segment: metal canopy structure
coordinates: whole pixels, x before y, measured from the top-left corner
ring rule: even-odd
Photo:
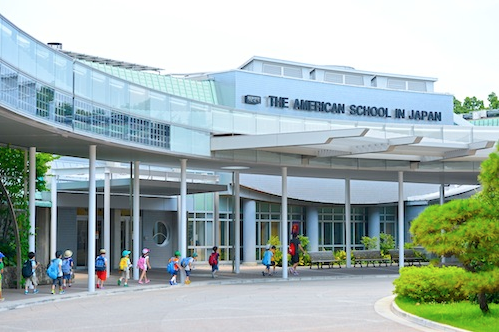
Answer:
[[[89,158],[89,145],[97,145],[97,158],[101,160],[122,162],[139,161],[143,164],[172,167],[178,167],[180,158],[188,159],[188,169],[221,172],[227,172],[235,167],[242,173],[275,175],[280,176],[282,167],[288,167],[288,176],[361,180],[388,181],[397,182],[398,171],[404,171],[404,182],[446,184],[477,184],[480,163],[495,149],[494,144],[499,138],[499,130],[494,127],[425,126],[401,128],[373,128],[368,125],[335,130],[256,135],[213,136],[211,140],[212,155],[208,157],[174,153],[161,149],[111,141],[95,136],[91,136],[57,127],[52,123],[26,117],[0,105],[0,142],[13,147],[26,148],[33,146],[40,152],[85,158]],[[433,138],[428,132],[437,132],[448,139]],[[451,137],[469,136],[466,142]],[[276,161],[260,156],[270,154]]]

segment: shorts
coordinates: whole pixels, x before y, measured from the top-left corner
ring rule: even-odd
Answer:
[[[276,265],[274,260],[273,262],[272,260],[271,265],[271,266],[275,266]]]
[[[189,277],[191,273],[191,270],[187,270],[186,268],[185,273],[187,277]]]
[[[26,285],[27,287],[31,287],[36,288],[38,285],[38,279],[36,275],[36,273],[33,273],[31,277],[27,278],[26,279]]]
[[[97,278],[103,281],[106,281],[107,277],[107,271],[103,270],[105,271],[96,271]]]
[[[124,270],[122,270],[121,273],[121,277],[127,280],[130,279],[130,270],[128,269]]]
[[[62,287],[62,276],[58,276],[60,277],[57,277],[57,279],[52,279],[53,282],[52,283],[53,286],[58,285],[60,286],[58,287]]]
[[[212,272],[214,272],[219,270],[218,264],[214,264],[216,265],[212,265]]]
[[[63,275],[63,279],[66,280],[71,280],[72,273],[64,273]]]
[[[293,255],[291,258],[291,263],[294,264],[298,263],[299,261],[299,255]]]

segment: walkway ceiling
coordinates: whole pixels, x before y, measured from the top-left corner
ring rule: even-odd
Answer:
[[[404,171],[404,181],[417,183],[456,184],[477,184],[478,164],[495,150],[493,146],[499,134],[489,140],[467,144],[434,140],[416,136],[380,137],[385,134],[372,129],[363,128],[269,135],[246,135],[213,137],[211,143],[213,158],[168,153],[163,150],[137,145],[123,145],[105,138],[101,139],[56,127],[50,122],[43,123],[40,119],[34,120],[15,113],[0,106],[0,143],[21,148],[36,147],[37,151],[60,155],[89,158],[89,145],[97,145],[97,159],[101,160],[123,162],[139,161],[144,164],[179,168],[179,160],[183,158],[188,159],[187,165],[189,169],[222,172],[228,172],[236,166],[240,173],[280,175],[282,171],[282,166],[259,160],[255,161],[250,158],[216,158],[222,151],[226,155],[235,155],[239,152],[251,152],[256,154],[262,151],[275,152],[301,160],[300,164],[287,165],[288,176],[343,179],[348,177],[353,180],[398,181],[398,171]],[[332,166],[327,161],[329,157],[342,158]],[[454,161],[466,162],[465,167],[451,163]],[[390,168],[383,166],[383,162],[393,162]],[[392,166],[400,161],[400,167]],[[430,167],[426,167],[427,163],[432,163]]]

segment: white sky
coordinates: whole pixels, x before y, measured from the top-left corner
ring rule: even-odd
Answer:
[[[18,27],[42,42],[60,42],[66,50],[162,68],[168,73],[186,73],[235,69],[253,56],[259,56],[320,65],[344,65],[363,70],[439,78],[435,86],[435,92],[450,93],[461,101],[466,97],[476,96],[488,105],[487,98],[492,91],[499,95],[499,1],[495,0],[306,0],[255,0],[249,1],[227,0],[134,0],[91,0],[81,1],[59,0],[0,0],[0,13]]]

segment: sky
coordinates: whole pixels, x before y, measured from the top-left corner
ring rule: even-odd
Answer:
[[[306,0],[256,0],[248,1],[226,0],[134,0],[93,0],[79,1],[57,0],[0,0],[0,13],[12,23],[41,42],[60,42],[65,50],[161,68],[167,73],[214,72],[235,69],[254,56],[259,56],[309,64],[349,66],[359,70],[437,78],[435,92],[452,94],[459,100],[474,96],[488,104],[487,99],[491,92],[499,93],[499,18],[499,0]]]

